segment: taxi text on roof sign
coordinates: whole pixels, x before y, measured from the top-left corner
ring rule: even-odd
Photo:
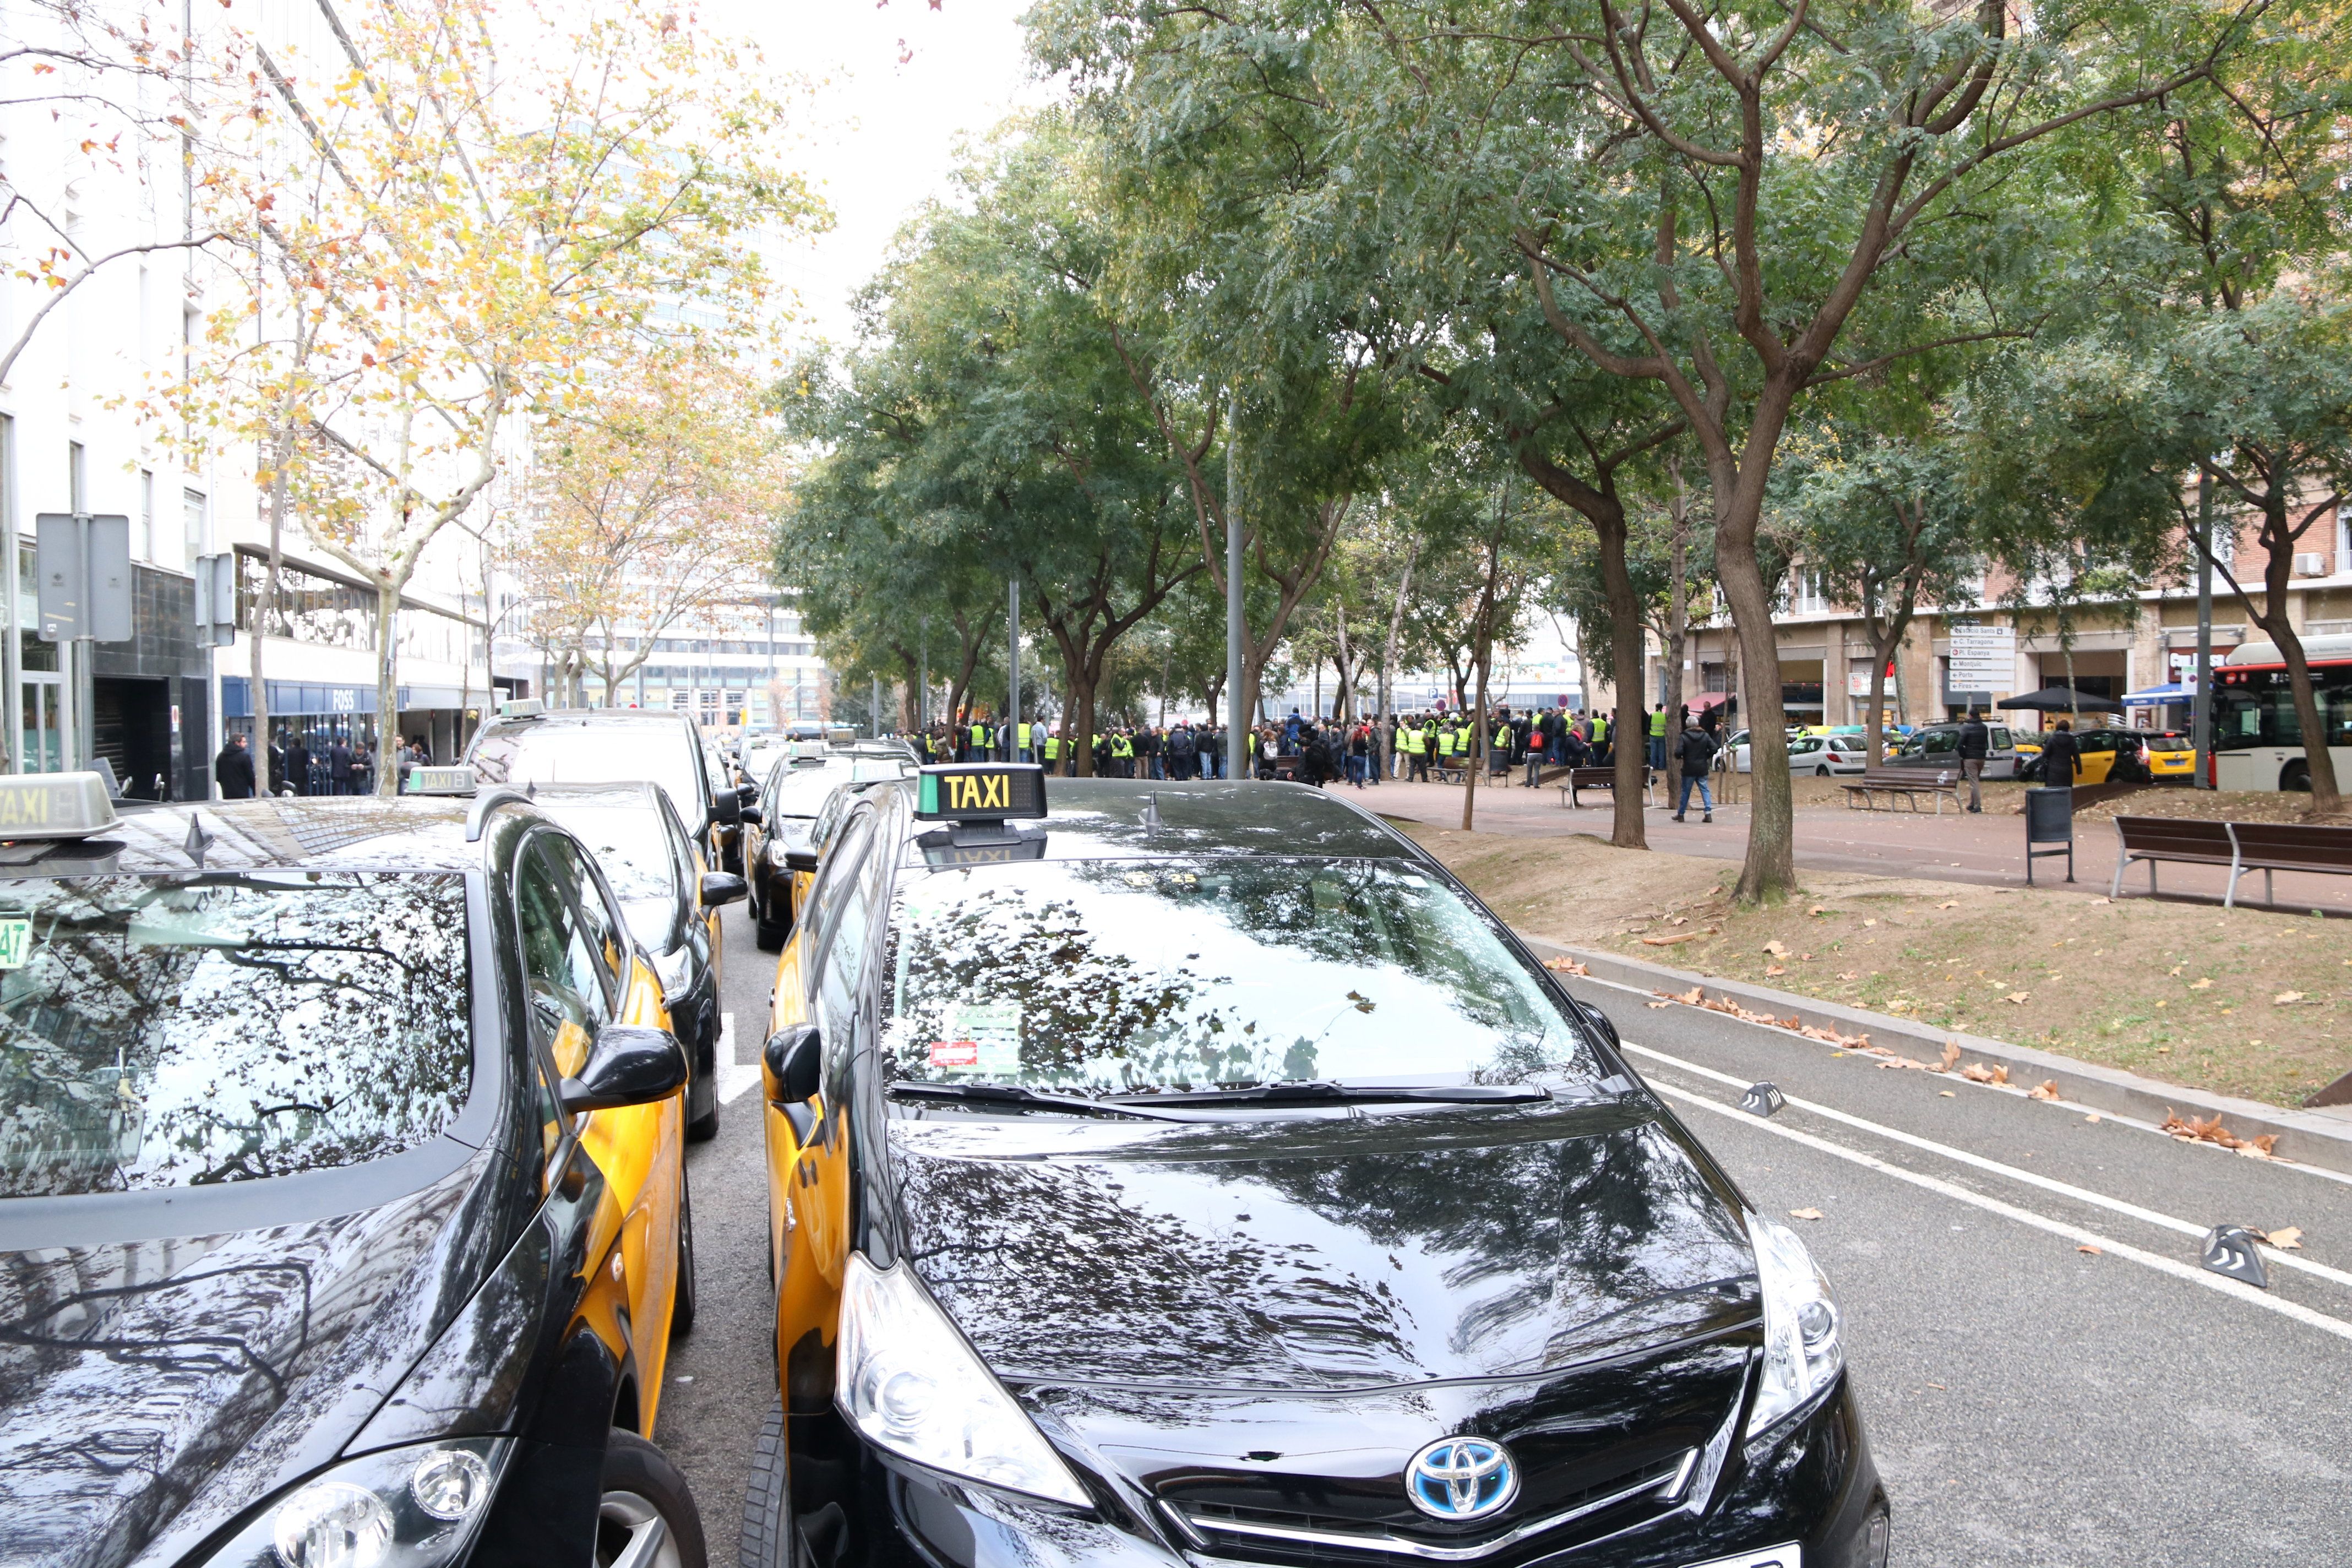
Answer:
[[[1035,818],[1046,816],[1043,767],[1037,764],[977,763],[932,766],[919,769],[916,816],[920,819],[957,822],[1001,821],[1013,818]]]
[[[86,837],[114,826],[118,821],[104,780],[95,772],[68,773],[0,777],[0,840]]]

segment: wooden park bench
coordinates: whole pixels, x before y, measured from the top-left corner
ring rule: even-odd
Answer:
[[[2246,823],[2120,816],[2114,818],[2118,836],[2118,858],[2110,897],[2121,897],[2124,874],[2134,860],[2147,863],[2152,897],[2157,891],[2157,864],[2160,861],[2222,866],[2231,871],[2223,906],[2231,909],[2240,878],[2258,869],[2265,876],[2265,902],[2273,902],[2274,875],[2278,870],[2352,876],[2352,827],[2305,824]]]
[[[1875,810],[1875,798],[1882,794],[1889,797],[1891,810],[1894,798],[1902,797],[1916,813],[1917,798],[1923,795],[1933,797],[1937,816],[1947,797],[1958,805],[1958,785],[1962,781],[1958,766],[1930,771],[1924,768],[1885,766],[1867,767],[1858,778],[1843,784],[1849,805]]]
[[[1578,791],[1588,788],[1610,790],[1613,795],[1615,771],[1613,766],[1588,767],[1570,767],[1565,771],[1565,779],[1559,785],[1563,805],[1571,810],[1580,808]],[[1645,805],[1657,804],[1653,798],[1653,790],[1659,775],[1645,766],[1643,770],[1643,791]]]

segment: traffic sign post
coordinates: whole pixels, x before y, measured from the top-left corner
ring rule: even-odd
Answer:
[[[132,637],[132,577],[129,546],[129,518],[120,514],[43,513],[37,516],[36,542],[39,637],[45,641],[126,642]]]

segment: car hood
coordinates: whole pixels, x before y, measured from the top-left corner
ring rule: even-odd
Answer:
[[[1596,1101],[1180,1125],[960,1117],[890,1119],[891,1162],[908,1256],[935,1297],[1001,1375],[1014,1382],[1108,1382],[1230,1389],[1332,1390],[1539,1373],[1602,1349],[1720,1321],[1727,1296],[1746,1300],[1756,1268],[1736,1200],[1644,1096]]]
[[[53,1230],[48,1244],[0,1254],[0,1503],[8,1561],[83,1568],[176,1559],[262,1497],[332,1459],[432,1342],[497,1258],[484,1244],[496,1226],[465,1223],[498,1184],[482,1180],[495,1156],[446,1141],[350,1171],[165,1193],[12,1201],[5,1205],[15,1236],[28,1215]],[[364,1173],[377,1172],[398,1195],[355,1212],[305,1215]],[[153,1236],[153,1215],[188,1210],[200,1234]],[[56,1231],[59,1216],[76,1216],[83,1241]],[[224,1229],[203,1221],[230,1215],[243,1222]]]

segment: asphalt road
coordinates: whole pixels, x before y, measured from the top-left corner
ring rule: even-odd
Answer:
[[[2293,1564],[2352,1563],[2352,1180],[2181,1143],[2123,1121],[1949,1078],[1896,1068],[1712,1013],[1647,1006],[1647,994],[1574,981],[1618,1022],[1634,1062],[1769,1215],[1818,1209],[1821,1220],[1791,1219],[1831,1276],[1844,1314],[1851,1368],[1895,1514],[1895,1563],[1908,1568],[2203,1566],[2249,1559]],[[685,1469],[702,1510],[715,1563],[731,1563],[751,1444],[774,1394],[756,1090],[727,1102],[719,1138],[689,1153],[700,1294],[698,1326],[673,1354],[656,1435]],[[2255,1291],[2198,1269],[2199,1235],[2214,1223],[2303,1229],[2303,1251],[2271,1256],[2271,1290]],[[773,970],[739,910],[729,916],[723,985],[740,1062],[754,1062]],[[1740,1088],[1759,1078],[1776,1081],[1792,1102],[1767,1122],[1737,1110]]]

